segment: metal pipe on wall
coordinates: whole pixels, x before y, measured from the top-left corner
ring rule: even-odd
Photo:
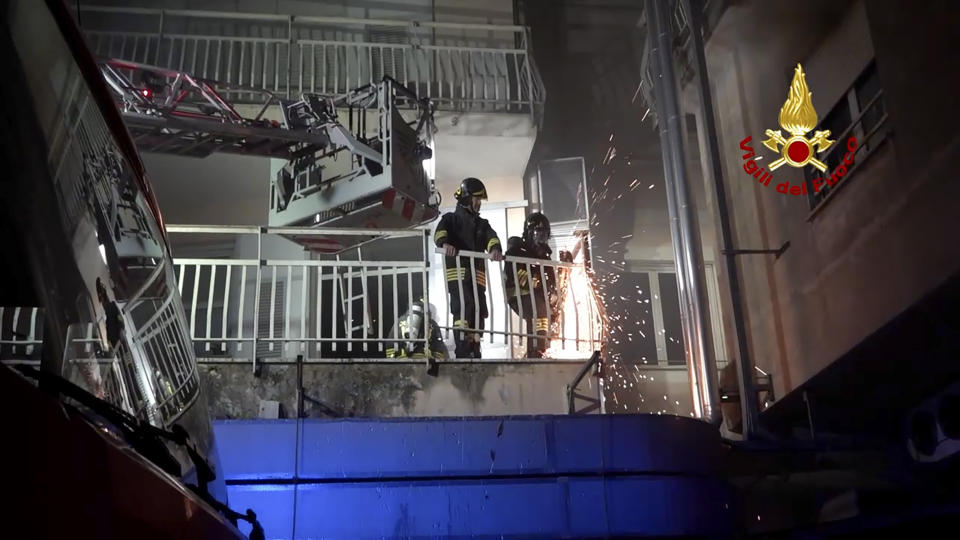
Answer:
[[[681,277],[685,264],[686,254],[679,240],[682,236],[680,232],[676,192],[669,188],[676,183],[673,162],[665,155],[670,145],[670,141],[661,121],[659,131],[661,147],[664,153],[662,160],[664,168],[665,182],[668,187],[666,191],[670,230],[677,274],[678,299],[680,307],[681,327],[682,335],[685,351],[690,351],[691,342],[689,316],[692,310],[689,297],[689,292],[685,280]],[[703,418],[703,405],[699,388],[699,371],[694,368],[694,363],[688,357],[687,364],[692,401],[695,417]],[[651,50],[652,64],[656,73],[661,73],[656,57],[655,50],[656,45],[650,44],[654,46]],[[660,91],[659,82],[655,82],[656,91]]]
[[[714,425],[719,425],[722,419],[721,415],[715,356],[711,339],[710,322],[707,307],[704,264],[695,205],[690,193],[684,156],[682,122],[677,101],[677,89],[674,77],[670,30],[665,4],[656,0],[645,0],[652,57],[656,60],[657,73],[654,87],[661,140],[665,143],[662,148],[672,235],[675,253],[679,253],[677,264],[678,287],[681,298],[681,311],[686,311],[683,317],[685,340],[694,403],[701,405],[700,418]]]
[[[720,251],[725,254],[724,259],[731,300],[731,308],[737,340],[738,381],[740,396],[743,438],[749,440],[755,436],[759,423],[752,364],[746,339],[742,300],[740,291],[738,271],[734,254],[728,252],[732,245],[731,226],[726,204],[726,199],[711,95],[709,87],[703,40],[701,35],[700,10],[694,8],[695,2],[700,8],[700,3],[692,0],[681,0],[682,9],[686,12],[692,40],[691,44],[694,55],[694,66],[698,81],[697,87],[701,108],[702,134],[702,144],[709,166],[709,171],[714,186],[721,237]]]

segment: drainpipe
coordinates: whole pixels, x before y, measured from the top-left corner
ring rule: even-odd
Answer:
[[[651,41],[651,55],[656,62],[656,77],[654,88],[663,155],[665,179],[680,295],[685,344],[688,355],[688,367],[695,406],[699,403],[698,417],[718,427],[722,420],[716,366],[708,314],[702,249],[694,201],[690,193],[684,156],[682,122],[677,101],[677,88],[674,74],[670,30],[665,3],[655,0],[645,0],[648,23],[648,37]]]
[[[732,241],[731,226],[727,206],[711,96],[700,22],[701,11],[694,8],[692,0],[681,0],[682,7],[687,16],[691,37],[698,83],[697,88],[701,107],[702,127],[702,142],[709,165],[709,171],[714,185],[721,236],[720,252],[724,254],[725,271],[731,297],[731,305],[737,339],[738,379],[742,417],[742,433],[745,441],[755,437],[759,422],[753,373],[753,365],[750,358],[745,329],[742,298],[735,255],[731,250]]]

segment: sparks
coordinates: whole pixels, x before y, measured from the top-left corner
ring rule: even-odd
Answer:
[[[606,338],[606,330],[607,318],[603,309],[603,303],[597,294],[593,279],[581,265],[562,273],[558,285],[561,296],[558,312],[557,320],[554,324],[554,337],[544,355],[548,358],[578,358],[602,348]],[[584,254],[581,250],[574,261],[582,264]],[[569,339],[560,339],[559,336],[575,336],[576,340],[571,343]]]

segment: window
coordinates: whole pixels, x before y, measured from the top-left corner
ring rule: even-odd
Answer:
[[[664,344],[666,348],[666,361],[668,365],[686,365],[686,356],[682,328],[677,279],[676,273],[658,273],[659,283],[659,293],[661,297],[660,303],[662,312]]]
[[[672,261],[635,261],[630,264],[630,271],[620,275],[617,285],[623,287],[623,297],[618,290],[606,290],[609,297],[636,299],[637,304],[630,302],[626,309],[627,317],[623,317],[611,303],[607,304],[607,314],[614,326],[621,326],[624,330],[612,329],[610,351],[624,361],[678,368],[685,366],[687,357],[683,337],[682,316],[680,306],[677,277]],[[717,281],[713,263],[705,262],[705,291],[711,326],[712,338],[718,369],[722,369],[727,363],[724,342]],[[628,334],[632,334],[629,340],[618,339]]]
[[[824,155],[817,157],[827,165],[827,171],[823,173],[810,167],[804,169],[810,208],[815,210],[825,201],[828,196],[840,186],[841,182],[848,182],[853,172],[888,136],[889,128],[886,122],[887,114],[875,62],[871,62],[834,107],[823,117],[815,130],[830,130],[831,134],[830,138],[836,142]],[[847,173],[837,182],[832,185],[824,181],[818,181],[819,189],[814,184],[815,179],[826,179],[842,164],[843,158],[847,151],[847,141],[851,136],[855,137],[858,145],[854,158],[854,164],[847,167]]]

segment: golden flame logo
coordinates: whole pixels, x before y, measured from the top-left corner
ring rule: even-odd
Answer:
[[[793,79],[789,89],[787,99],[780,111],[779,120],[781,127],[793,136],[785,139],[780,130],[766,130],[765,134],[770,138],[762,143],[775,152],[781,153],[781,157],[770,164],[770,172],[785,164],[799,168],[811,164],[822,172],[826,172],[826,165],[814,157],[814,146],[817,145],[817,153],[822,153],[831,147],[834,142],[826,138],[831,134],[829,130],[817,131],[812,139],[807,139],[806,134],[816,126],[818,118],[811,99],[812,94],[807,85],[802,67],[799,63],[795,69]]]
[[[804,135],[816,126],[817,120],[817,114],[812,104],[811,95],[805,80],[805,75],[798,63],[787,99],[780,111],[779,120],[781,127],[793,135]]]

